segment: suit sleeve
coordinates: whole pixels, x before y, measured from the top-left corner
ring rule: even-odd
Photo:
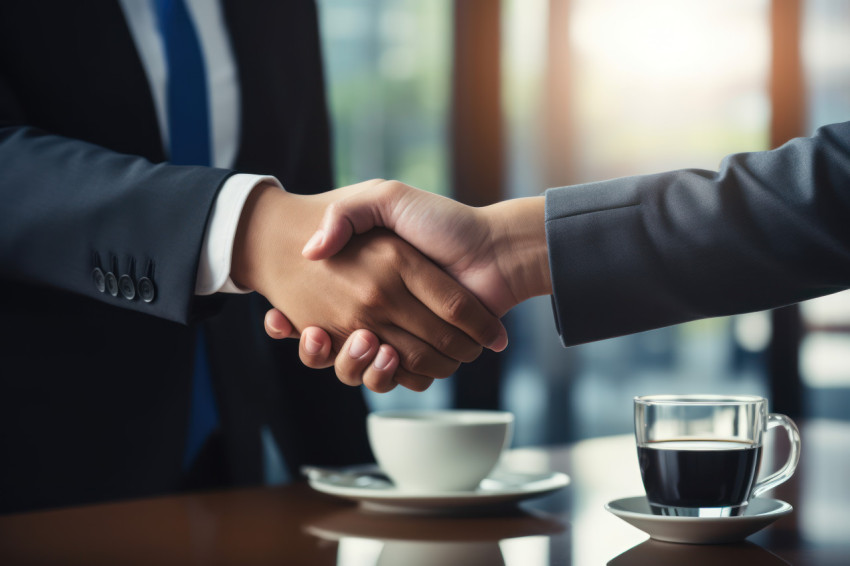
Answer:
[[[13,95],[0,75],[0,262],[0,278],[62,290],[185,324],[193,317],[196,271],[207,218],[219,188],[231,172],[201,167],[182,167],[152,163],[140,157],[117,153],[85,142],[56,135],[26,125]],[[131,299],[99,290],[93,273],[96,267],[119,278],[125,274],[136,286],[144,276],[153,283],[154,299],[146,303],[138,293]]]
[[[722,161],[720,171],[684,170],[553,189],[546,192],[546,228],[553,287],[553,305],[558,329],[565,347],[698,319],[769,309],[850,288],[850,122],[823,127],[813,137],[794,139],[777,150],[731,155]]]

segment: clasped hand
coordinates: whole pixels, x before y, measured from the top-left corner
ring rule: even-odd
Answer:
[[[302,359],[315,368],[315,356],[305,355],[318,334],[325,367],[331,354],[341,359],[337,374],[342,381],[354,385],[362,382],[376,391],[386,391],[397,383],[417,391],[426,389],[435,378],[448,377],[461,363],[475,360],[484,346],[501,350],[506,342],[506,333],[498,318],[469,291],[404,240],[386,230],[374,230],[353,240],[330,259],[311,261],[300,253],[331,203],[357,191],[351,187],[315,196],[293,195],[270,185],[258,187],[246,203],[235,238],[231,276],[236,284],[263,294],[279,313],[286,312],[286,336],[302,336]],[[374,372],[356,372],[344,364],[344,359],[356,366],[368,359]],[[266,327],[281,329],[272,315]],[[283,334],[269,332],[277,338]]]
[[[436,378],[447,376],[479,354],[481,345],[500,352],[507,346],[507,335],[497,318],[528,297],[551,293],[542,197],[512,200],[479,209],[393,181],[373,180],[312,197],[290,197],[315,201],[322,209],[299,218],[299,235],[305,224],[315,232],[297,257],[282,243],[289,260],[277,263],[277,270],[289,271],[291,264],[299,269],[271,276],[272,285],[248,285],[266,295],[275,307],[265,317],[266,332],[273,338],[299,337],[301,362],[314,369],[334,365],[339,380],[350,385],[362,384],[381,393],[400,385],[421,392]],[[313,287],[308,294],[327,299],[331,288],[346,305],[324,313],[328,301],[304,302],[305,287]],[[339,277],[351,278],[345,282],[327,282]],[[289,293],[280,297],[277,290]]]

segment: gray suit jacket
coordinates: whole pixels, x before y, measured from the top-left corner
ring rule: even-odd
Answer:
[[[850,121],[821,128],[813,137],[795,139],[776,150],[732,155],[724,159],[719,172],[689,169],[553,189],[546,192],[546,227],[554,292],[553,299],[556,321],[563,342],[566,346],[642,331],[696,319],[769,309],[850,288]]]

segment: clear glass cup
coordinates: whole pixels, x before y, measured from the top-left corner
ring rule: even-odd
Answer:
[[[792,476],[799,461],[800,435],[795,423],[785,415],[768,413],[767,400],[756,396],[678,395],[655,395],[634,398],[635,432],[640,468],[650,507],[656,515],[703,517],[734,516],[740,514],[750,500],[779,485]],[[758,481],[765,433],[778,425],[786,430],[790,444],[790,455],[781,469]]]

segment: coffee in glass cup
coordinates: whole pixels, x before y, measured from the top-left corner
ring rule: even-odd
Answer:
[[[787,416],[767,413],[767,399],[756,396],[678,395],[655,395],[635,398],[635,430],[639,463],[648,501],[653,513],[661,515],[701,517],[735,516],[742,513],[749,501],[790,478],[799,460],[800,438],[796,425]],[[784,427],[790,441],[790,453],[785,466],[758,482],[766,431],[778,426]]]

